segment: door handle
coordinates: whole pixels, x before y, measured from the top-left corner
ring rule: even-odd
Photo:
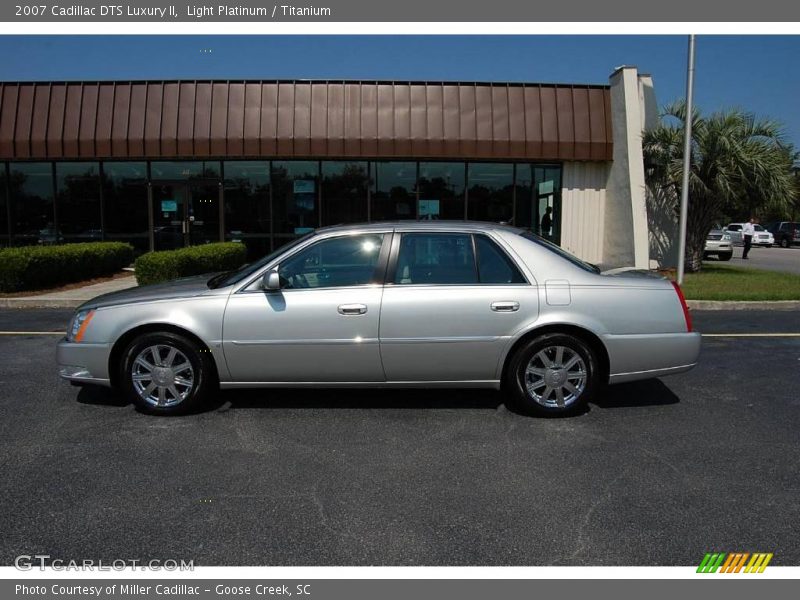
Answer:
[[[367,311],[367,306],[363,304],[344,304],[338,306],[338,312],[343,315],[356,315],[365,314]]]
[[[518,311],[520,306],[519,302],[513,301],[500,301],[491,303],[491,310],[498,312],[513,312]]]

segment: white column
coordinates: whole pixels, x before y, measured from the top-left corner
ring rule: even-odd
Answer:
[[[642,107],[644,96],[650,93],[646,84],[640,86],[637,68],[625,66],[617,69],[610,78],[611,86],[612,131],[614,148],[608,183],[604,224],[604,239],[603,264],[609,266],[631,266],[645,269],[649,268],[648,224],[642,146],[642,128],[652,115]],[[652,92],[652,79],[648,85]]]

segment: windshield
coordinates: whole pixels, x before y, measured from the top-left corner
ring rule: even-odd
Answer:
[[[238,269],[218,274],[208,280],[207,284],[209,288],[214,289],[235,284],[247,278],[272,261],[280,255],[303,242],[315,233],[311,232],[283,246],[266,256],[254,262],[246,264]]]
[[[594,273],[601,273],[600,269],[596,266],[590,263],[583,261],[555,244],[529,231],[523,231],[520,235],[526,239],[544,247],[562,257],[581,269]]]

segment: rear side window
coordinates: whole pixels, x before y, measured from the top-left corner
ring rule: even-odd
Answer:
[[[482,235],[476,235],[475,239],[478,258],[479,281],[483,284],[502,284],[525,283],[526,281],[516,266],[506,254],[490,239]]]
[[[467,234],[434,233],[426,234],[408,233],[402,235],[394,281],[397,284],[477,284],[478,280],[471,235]]]

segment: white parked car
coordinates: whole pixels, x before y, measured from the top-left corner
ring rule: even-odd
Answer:
[[[716,256],[718,260],[724,261],[728,261],[732,258],[733,250],[730,234],[716,228],[710,231],[706,239],[704,250],[704,258],[711,256]]]
[[[767,247],[774,245],[774,235],[759,224],[754,224],[755,234],[752,241],[752,245],[764,246]],[[722,230],[726,232],[731,236],[732,244],[739,246],[743,246],[743,240],[742,229],[745,223],[731,223]]]

